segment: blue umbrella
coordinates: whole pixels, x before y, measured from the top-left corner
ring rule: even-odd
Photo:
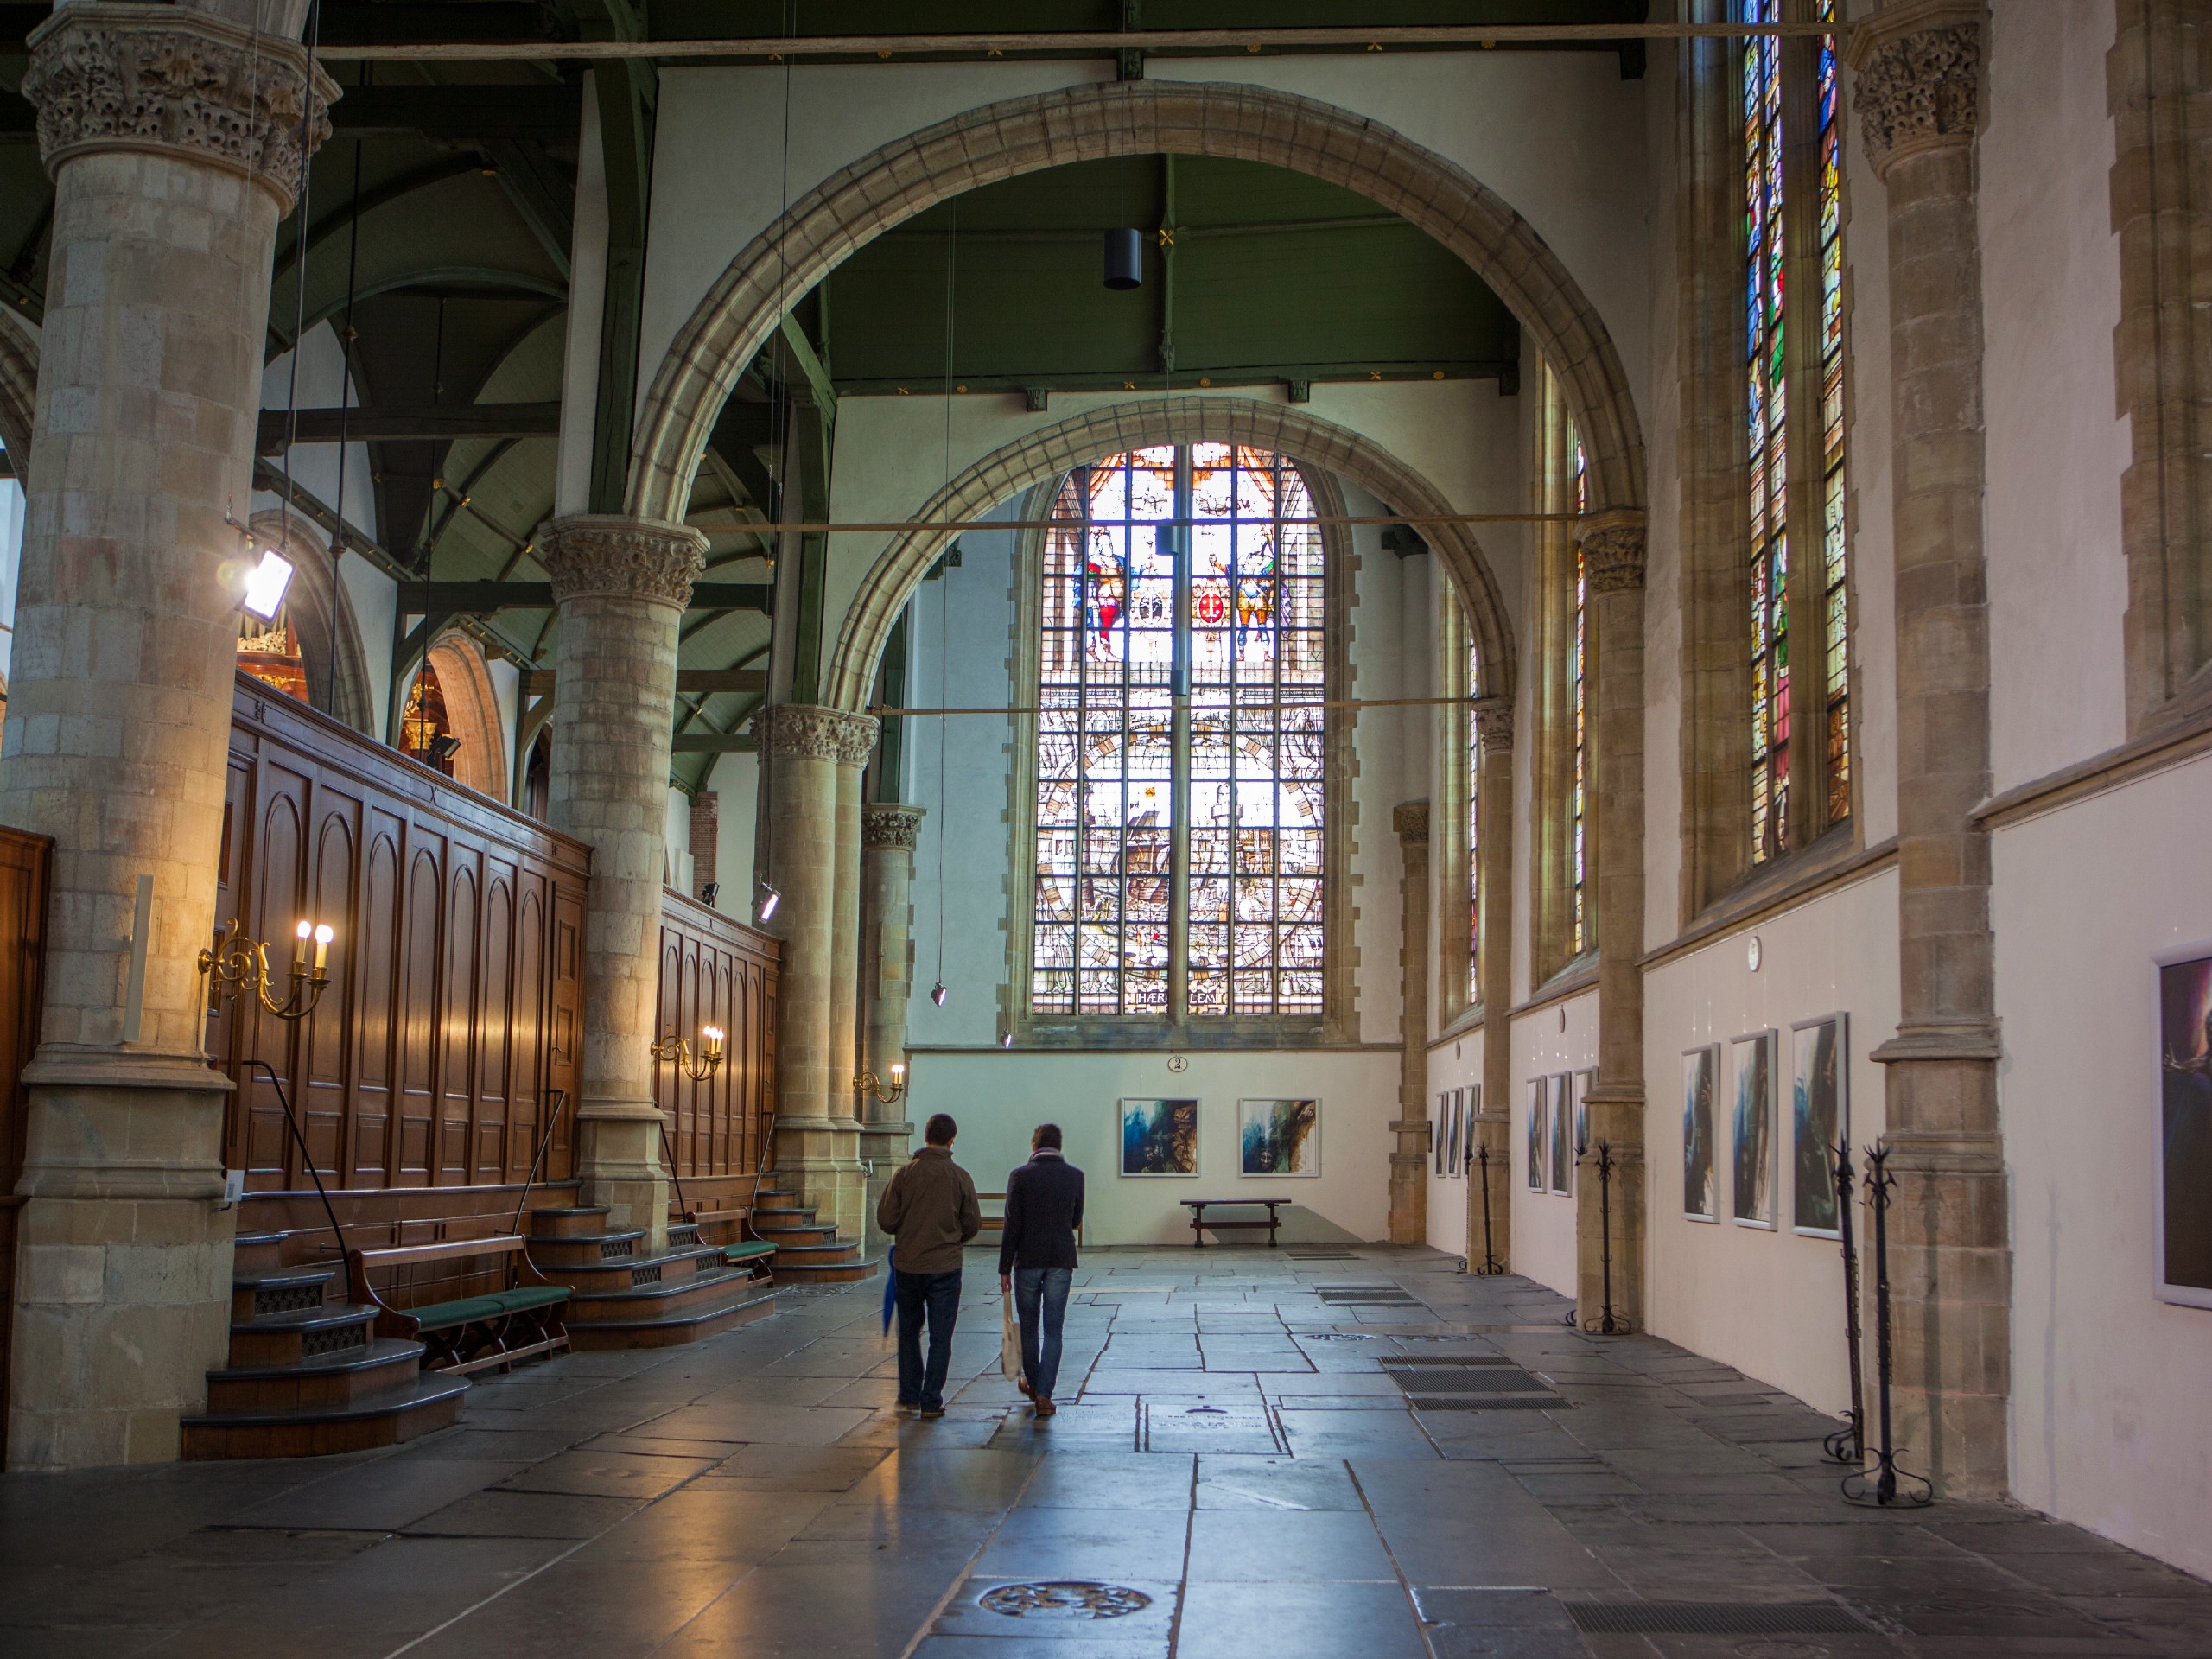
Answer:
[[[895,1268],[887,1260],[882,1306],[882,1331],[887,1337],[890,1332],[895,1308]]]

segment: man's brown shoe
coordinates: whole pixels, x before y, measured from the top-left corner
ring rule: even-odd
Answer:
[[[1039,1397],[1035,1400],[1034,1411],[1035,1417],[1041,1419],[1051,1417],[1056,1414],[1057,1407],[1049,1397]]]
[[[1020,1392],[1026,1396],[1033,1396],[1034,1391],[1032,1383],[1025,1376],[1017,1378],[1016,1384]]]

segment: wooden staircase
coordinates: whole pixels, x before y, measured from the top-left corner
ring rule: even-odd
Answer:
[[[228,1365],[209,1372],[207,1411],[182,1419],[182,1458],[201,1459],[321,1455],[397,1444],[448,1426],[458,1419],[468,1384],[461,1378],[420,1372],[423,1344],[373,1336],[374,1307],[344,1302],[340,1266],[283,1266],[283,1233],[242,1235],[236,1239]]]
[[[751,1230],[758,1239],[775,1245],[774,1272],[785,1284],[849,1282],[873,1277],[882,1263],[861,1259],[861,1245],[857,1242],[839,1239],[835,1226],[816,1223],[816,1209],[801,1205],[795,1192],[765,1185],[758,1192],[750,1219]]]
[[[539,1208],[531,1211],[529,1253],[532,1265],[547,1279],[572,1288],[564,1319],[572,1350],[673,1345],[694,1342],[773,1313],[775,1291],[768,1283],[726,1262],[721,1245],[700,1243],[696,1222],[671,1223],[667,1252],[659,1255],[643,1255],[645,1232],[607,1230],[604,1206]]]

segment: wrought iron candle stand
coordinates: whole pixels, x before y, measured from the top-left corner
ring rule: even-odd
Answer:
[[[1476,1161],[1481,1185],[1484,1250],[1482,1266],[1475,1270],[1479,1276],[1494,1276],[1504,1274],[1507,1270],[1505,1266],[1497,1256],[1494,1247],[1490,1171],[1491,1150],[1486,1143],[1477,1147]]]
[[[652,1044],[650,1052],[655,1062],[674,1065],[679,1074],[699,1084],[709,1082],[722,1065],[724,1033],[721,1028],[709,1025],[702,1027],[702,1044],[696,1060],[687,1042],[672,1032]],[[677,1211],[688,1219],[696,1219],[685,1199],[677,1172],[677,1162],[668,1130],[666,1115],[662,1116],[659,1130],[664,1156],[676,1196]]]
[[[1859,1273],[1852,1211],[1855,1179],[1847,1143],[1839,1143],[1832,1148],[1835,1155],[1834,1178],[1839,1203],[1839,1226],[1846,1293],[1846,1333],[1848,1355],[1851,1404],[1840,1427],[1824,1438],[1824,1451],[1831,1460],[1856,1468],[1865,1462],[1865,1422],[1863,1379],[1862,1335],[1859,1315]]]
[[[1860,1505],[1923,1507],[1933,1502],[1932,1483],[1923,1476],[1900,1468],[1893,1447],[1891,1402],[1892,1372],[1891,1319],[1886,1243],[1886,1216],[1896,1180],[1886,1170],[1887,1149],[1866,1149],[1867,1173],[1863,1184],[1872,1212],[1876,1294],[1877,1403],[1879,1439],[1874,1470],[1858,1469],[1843,1478],[1840,1490],[1847,1501]]]
[[[1594,1325],[1586,1325],[1582,1328],[1609,1335],[1626,1332],[1627,1321],[1617,1313],[1611,1299],[1611,1220],[1610,1192],[1614,1165],[1609,1141],[1601,1140],[1599,1143],[1594,1166],[1599,1176],[1601,1224],[1601,1279],[1602,1296],[1600,1314]]]

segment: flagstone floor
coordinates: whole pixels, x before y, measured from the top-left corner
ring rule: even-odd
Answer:
[[[1738,1373],[1656,1339],[1584,1337],[1561,1325],[1565,1302],[1523,1279],[1469,1279],[1433,1252],[1362,1247],[1339,1260],[1253,1249],[1089,1250],[1070,1309],[1060,1414],[1039,1426],[997,1371],[998,1299],[989,1257],[971,1253],[949,1414],[931,1423],[897,1417],[877,1284],[785,1294],[779,1316],[691,1349],[566,1356],[474,1389],[461,1425],[394,1451],[335,1459],[189,1465],[0,1478],[0,1655],[235,1658],[556,1656],[842,1659],[1603,1659],[1652,1654],[1792,1659],[1872,1656],[2212,1656],[2212,1587],[2088,1534],[2008,1506],[1848,1507],[1820,1446],[1832,1422]]]

